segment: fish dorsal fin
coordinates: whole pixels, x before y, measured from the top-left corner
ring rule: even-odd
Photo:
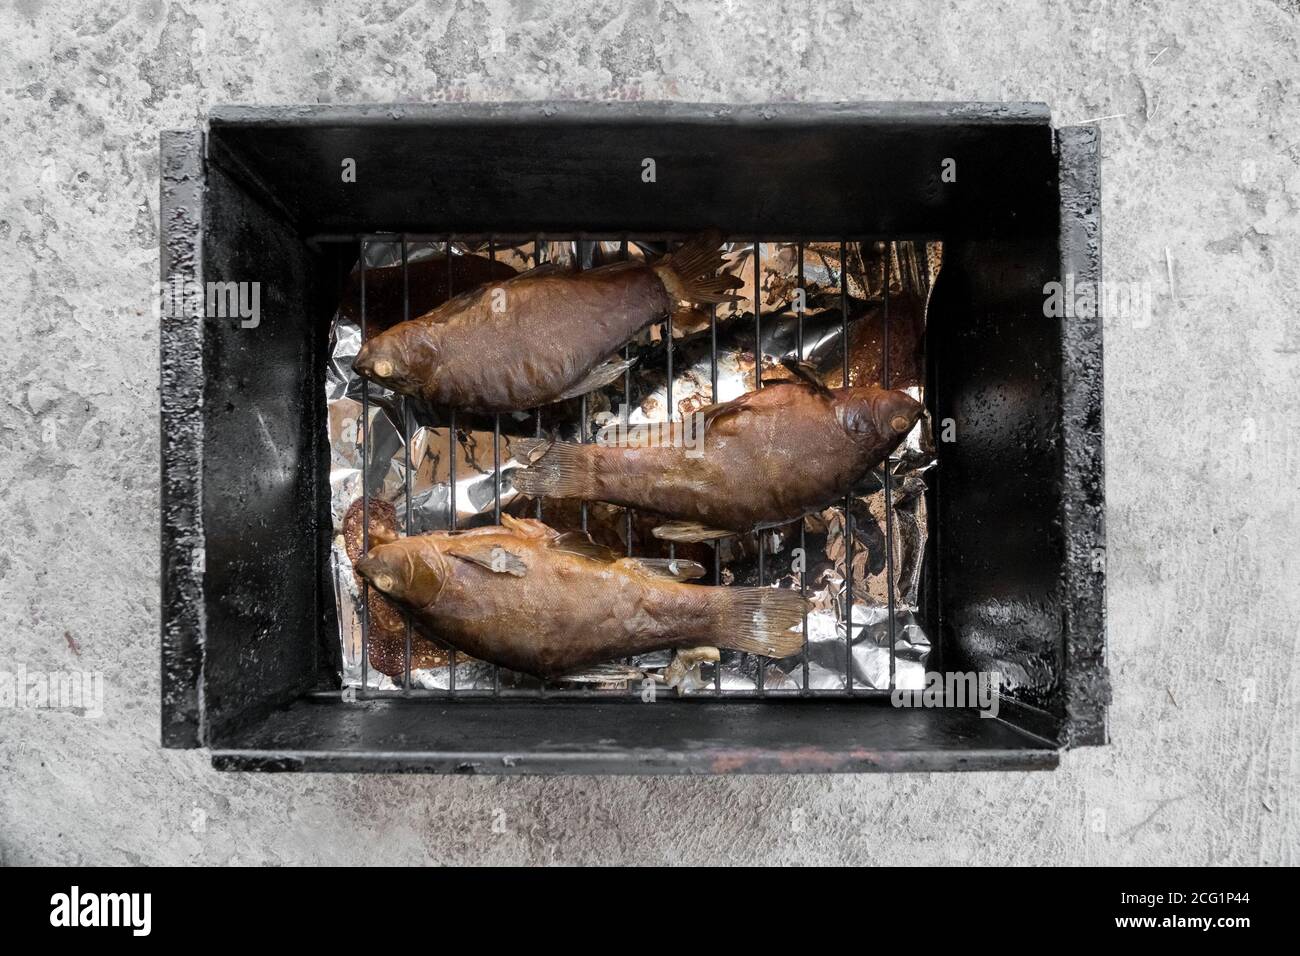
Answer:
[[[691,521],[669,521],[652,529],[653,536],[659,539],[677,542],[693,543],[719,539],[733,536],[736,532],[723,529],[711,528],[699,522]]]
[[[542,540],[556,537],[556,532],[540,520],[529,518],[519,518],[503,513],[501,517],[501,525],[508,530],[523,537]]]
[[[508,279],[499,281],[513,281],[526,278],[536,278],[570,272],[569,268],[553,261],[549,261],[540,264],[515,276],[508,277]],[[497,283],[488,283],[488,285],[501,284]]]
[[[783,378],[764,378],[761,385],[766,389],[776,386],[783,386],[789,388],[798,388],[820,396],[832,397],[830,391],[827,387],[814,385],[801,379]]]
[[[821,379],[813,365],[805,361],[787,357],[783,359],[781,363],[791,374],[804,383],[813,387],[818,393],[828,397],[832,396],[832,392]]]
[[[465,538],[480,537],[486,535],[500,534],[500,528],[492,526],[480,526],[474,528],[450,530],[432,532],[440,537],[455,540],[460,540]]]
[[[677,558],[667,559],[633,558],[621,558],[619,563],[642,574],[679,581],[684,581],[704,577],[707,570],[698,562]]]
[[[644,269],[649,268],[644,261],[635,259],[610,262],[584,270],[583,274],[589,276],[595,274],[603,275],[614,274],[635,269]]]
[[[524,559],[517,551],[500,544],[490,544],[486,542],[461,539],[455,542],[453,547],[447,549],[446,553],[451,556],[478,566],[494,573],[522,577],[528,572],[528,565]]]
[[[562,533],[552,541],[550,547],[555,550],[584,557],[589,559],[606,563],[611,563],[618,560],[618,555],[610,549],[593,541],[588,534],[578,531]]]

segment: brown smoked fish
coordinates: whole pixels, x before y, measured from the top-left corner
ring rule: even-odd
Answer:
[[[600,439],[594,444],[578,444],[538,439],[511,439],[512,454],[527,467],[513,473],[514,488],[527,496],[598,501],[654,512],[673,520],[653,529],[655,536],[672,541],[700,541],[787,523],[841,499],[864,474],[879,465],[900,443],[922,414],[923,406],[903,392],[869,387],[826,389],[806,367],[788,363],[806,381],[773,383],[729,402],[701,408],[692,422],[674,423],[670,436],[642,441],[628,433],[618,443]]]
[[[448,406],[486,412],[522,410],[578,396],[611,382],[628,367],[615,353],[643,328],[676,312],[682,303],[715,303],[731,299],[732,277],[716,275],[721,265],[720,234],[709,231],[654,263],[620,262],[577,273],[546,265],[513,278],[489,282],[411,321],[401,323],[365,343],[353,365],[359,374],[398,392]]]
[[[601,662],[658,649],[715,646],[780,658],[798,653],[804,639],[796,629],[806,606],[799,594],[789,589],[703,586],[682,582],[704,574],[702,566],[690,561],[621,558],[578,532],[561,534],[539,521],[502,515],[503,525],[460,532],[434,532],[378,545],[356,564],[357,571],[385,596],[410,608],[419,631],[478,659],[542,678],[558,677]]]

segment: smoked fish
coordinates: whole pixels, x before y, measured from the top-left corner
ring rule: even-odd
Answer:
[[[774,383],[729,402],[708,406],[645,441],[632,431],[611,442],[600,435],[594,445],[559,442],[543,438],[511,439],[512,454],[524,467],[513,474],[514,489],[527,496],[604,502],[652,512],[673,520],[654,528],[654,536],[673,541],[702,541],[789,523],[842,498],[858,480],[888,457],[919,419],[924,407],[904,392],[871,387],[827,388],[804,366],[796,367],[803,380]]]
[[[733,277],[717,275],[722,263],[720,234],[711,231],[689,241],[656,262],[626,261],[578,272],[546,265],[512,278],[488,282],[408,322],[401,323],[364,343],[352,367],[361,375],[395,391],[441,405],[483,412],[524,410],[585,394],[614,380],[629,366],[615,353],[644,328],[692,305],[732,300]]]
[[[560,533],[539,521],[502,515],[502,525],[457,532],[435,532],[379,544],[355,564],[358,572],[386,597],[409,608],[417,628],[427,636],[447,643],[472,657],[544,679],[560,677],[596,663],[664,648],[721,647],[778,658],[789,657],[802,649],[803,637],[797,630],[807,603],[796,591],[776,588],[716,587],[683,583],[706,572],[698,563],[683,560],[623,558],[578,532]]]

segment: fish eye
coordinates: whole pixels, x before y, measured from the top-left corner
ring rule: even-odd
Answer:
[[[373,551],[369,555],[363,557],[357,562],[356,569],[375,589],[387,595],[393,595],[401,589],[401,581],[392,563],[391,556]]]
[[[877,418],[882,434],[891,434],[897,438],[909,433],[923,411],[920,403],[900,393],[884,393],[877,398]]]

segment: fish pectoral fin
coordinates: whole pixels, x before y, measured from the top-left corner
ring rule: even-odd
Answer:
[[[698,562],[682,559],[621,558],[619,563],[642,574],[679,581],[684,581],[704,577],[707,570]]]
[[[635,363],[634,359],[625,360],[618,357],[613,357],[591,371],[583,378],[571,386],[557,397],[556,402],[580,396],[604,387],[613,382],[621,376]]]
[[[604,684],[621,683],[643,679],[646,675],[643,669],[614,662],[592,665],[577,672],[562,675],[557,679],[568,682]]]
[[[588,534],[578,531],[562,533],[550,545],[552,549],[562,552],[577,555],[605,563],[611,563],[618,560],[618,555],[610,549],[593,541]]]
[[[658,539],[671,541],[691,543],[730,537],[737,532],[721,529],[711,528],[699,522],[687,521],[671,521],[653,528],[652,533]]]
[[[680,695],[709,686],[711,682],[704,677],[701,670],[703,663],[720,663],[720,652],[717,647],[706,646],[691,648],[683,648],[676,651],[672,660],[664,672],[664,677],[668,687],[676,689]]]
[[[802,382],[811,386],[820,393],[829,397],[833,394],[823,381],[814,366],[808,362],[787,357],[782,360],[781,364],[793,375]]]
[[[468,547],[459,545],[455,548],[445,551],[449,555],[496,573],[506,574],[517,577],[524,577],[528,570],[528,565],[520,555],[500,545],[494,545],[490,547],[474,546],[467,541]]]

